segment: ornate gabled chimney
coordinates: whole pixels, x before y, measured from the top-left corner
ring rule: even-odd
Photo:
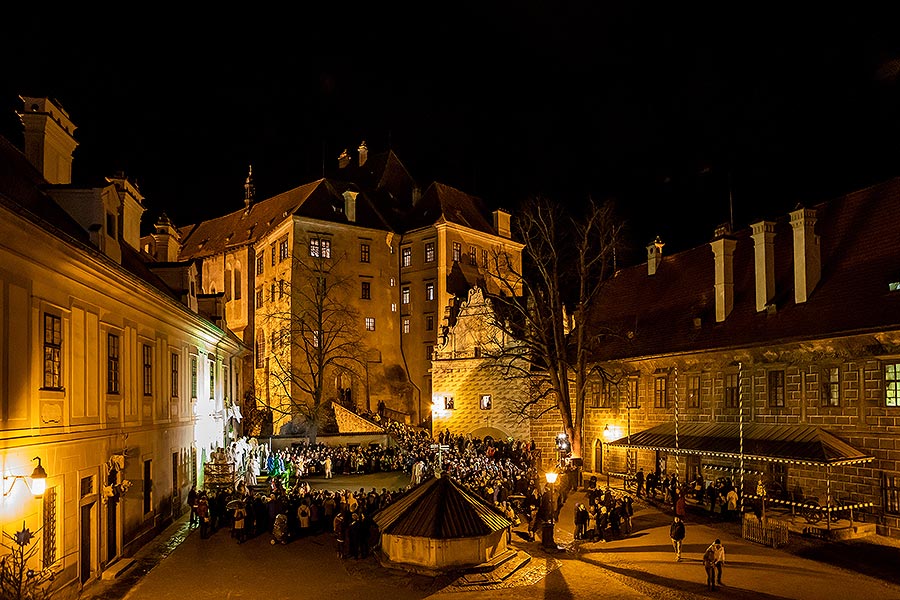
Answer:
[[[349,164],[351,159],[347,149],[344,149],[341,153],[338,158],[338,167],[341,169],[346,168]]]
[[[710,243],[714,255],[715,283],[715,310],[717,322],[723,322],[733,309],[734,300],[733,255],[736,245],[736,241],[731,235],[730,226],[723,224],[716,229],[715,236]]]
[[[821,274],[821,261],[819,239],[814,230],[816,222],[816,213],[814,209],[799,208],[789,214],[793,233],[794,281],[795,302],[799,304],[806,302],[819,281]]]
[[[648,275],[654,275],[658,268],[662,258],[662,250],[665,244],[661,240],[658,235],[653,242],[647,246],[648,260]]]
[[[157,262],[177,262],[180,249],[180,235],[177,229],[164,212],[155,225],[155,232],[152,236],[154,240],[154,257]]]
[[[248,168],[248,174],[245,181],[244,188],[244,194],[245,212],[249,212],[255,195],[255,186],[252,179],[252,163]]]
[[[25,155],[50,184],[71,184],[73,154],[78,144],[74,138],[75,126],[59,103],[46,98],[20,97],[24,105],[23,111],[17,113],[25,129]]]
[[[366,163],[368,154],[367,146],[365,141],[363,140],[358,148],[358,165],[361,167]]]
[[[775,296],[775,271],[774,251],[775,223],[767,221],[761,221],[751,225],[752,233],[752,238],[754,242],[755,269],[756,312],[764,311]]]

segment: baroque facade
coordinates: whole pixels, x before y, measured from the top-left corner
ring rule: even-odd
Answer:
[[[143,199],[137,188],[120,174],[88,187],[71,184],[75,126],[59,104],[45,98],[22,98],[25,106],[19,115],[25,130],[24,150],[0,138],[0,375],[3,495],[0,499],[0,522],[5,533],[14,533],[24,525],[38,534],[38,561],[32,568],[54,570],[59,594],[73,595],[122,557],[129,556],[185,510],[186,495],[193,482],[202,485],[203,456],[224,442],[226,404],[241,388],[241,356],[249,350],[225,327],[220,315],[202,315],[199,311],[211,301],[199,293],[196,269],[189,263],[160,262],[138,250]],[[47,473],[45,493],[34,498],[31,475],[37,461]]]
[[[342,152],[334,175],[257,202],[251,177],[247,179],[244,209],[178,230],[181,260],[196,260],[201,266],[204,292],[223,291],[227,314],[236,321],[245,342],[253,347],[254,405],[272,409],[274,433],[288,433],[298,413],[298,404],[318,395],[320,402],[336,401],[354,409],[374,412],[382,403],[390,417],[418,424],[430,415],[432,390],[430,366],[446,311],[452,311],[470,287],[485,279],[484,266],[490,254],[503,251],[520,260],[521,246],[510,239],[508,211],[494,210],[492,223],[480,199],[444,184],[432,182],[423,193],[393,152],[370,155],[363,142],[354,154]]]

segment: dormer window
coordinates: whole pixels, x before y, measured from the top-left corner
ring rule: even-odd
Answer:
[[[117,236],[116,231],[116,219],[114,214],[110,213],[106,213],[106,227],[107,235],[114,238]]]

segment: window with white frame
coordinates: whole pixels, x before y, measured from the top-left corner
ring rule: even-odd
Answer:
[[[287,236],[286,236],[279,241],[279,262],[286,260],[290,257],[289,240]]]
[[[402,333],[407,334],[410,332],[410,318],[408,317],[403,317],[402,320]]]
[[[371,331],[375,331],[375,318],[373,317],[366,317],[365,320],[365,326],[366,330]]]
[[[61,327],[62,321],[59,316],[44,312],[44,334],[43,339],[44,361],[44,367],[43,388],[48,389],[62,389],[61,369],[62,363],[62,331]]]
[[[435,261],[435,244],[432,240],[431,242],[425,242],[424,251],[424,263],[430,263]]]
[[[885,392],[884,401],[886,407],[900,407],[900,362],[890,362],[884,364]]]
[[[119,336],[113,333],[108,333],[108,342],[107,357],[108,369],[107,394],[119,394]]]
[[[198,396],[198,361],[196,356],[191,356],[190,365],[191,373],[190,371],[191,379],[191,399],[196,400]],[[258,340],[257,345],[259,346],[260,342]]]
[[[370,263],[370,244],[366,243],[360,243],[360,262],[365,263]]]
[[[425,285],[425,301],[434,301],[434,282],[427,282]]]
[[[403,287],[401,293],[401,300],[402,304],[409,304],[410,302],[410,288],[408,287]]]
[[[461,242],[452,242],[452,262],[459,262],[461,258]]]
[[[412,252],[411,247],[405,247],[401,249],[401,267],[411,267],[411,254]]]
[[[840,370],[838,366],[828,366],[823,369],[821,375],[823,379],[822,386],[822,406],[831,407],[836,407],[840,406],[841,393]]]
[[[309,256],[314,257],[327,258],[331,258],[331,242],[329,239],[321,238],[310,238],[309,243]]]
[[[687,377],[687,408],[700,408],[700,395],[701,391],[700,384],[700,374],[689,374]]]
[[[264,250],[260,249],[258,256],[257,254],[256,273],[258,275],[263,275],[264,271]]]

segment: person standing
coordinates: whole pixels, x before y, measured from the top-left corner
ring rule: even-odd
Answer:
[[[726,502],[728,517],[725,519],[730,521],[737,512],[739,499],[738,495],[734,487],[732,485],[726,495]]]
[[[187,501],[190,508],[189,528],[199,523],[199,519],[197,513],[198,498],[199,496],[196,489],[196,485],[192,485],[187,497]]]
[[[680,517],[676,515],[670,527],[670,535],[675,553],[675,560],[680,562],[681,558],[682,543],[685,537],[685,527],[684,523]]]
[[[636,497],[641,498],[644,490],[645,480],[645,476],[644,471],[642,466],[638,471],[636,475]]]
[[[715,571],[715,580],[718,585],[722,586],[722,572],[725,559],[725,549],[720,540],[721,539],[716,539],[713,544],[711,544],[707,551],[708,552],[712,551]]]
[[[712,545],[706,549],[702,558],[702,562],[706,573],[706,582],[709,591],[715,591],[716,587],[715,553]]]
[[[676,496],[674,507],[674,513],[683,521],[686,517],[686,508],[685,495],[679,489],[673,492]]]
[[[209,503],[205,493],[201,493],[199,497],[197,508],[197,514],[199,519],[200,533],[201,539],[206,539],[208,536],[210,524],[209,507]]]
[[[244,503],[242,502],[234,509],[233,524],[234,537],[238,539],[238,544],[242,544],[245,540],[246,537],[245,532],[245,520],[247,513]]]
[[[333,477],[332,468],[332,459],[330,455],[326,456],[324,463],[325,475],[325,479],[330,479]]]

